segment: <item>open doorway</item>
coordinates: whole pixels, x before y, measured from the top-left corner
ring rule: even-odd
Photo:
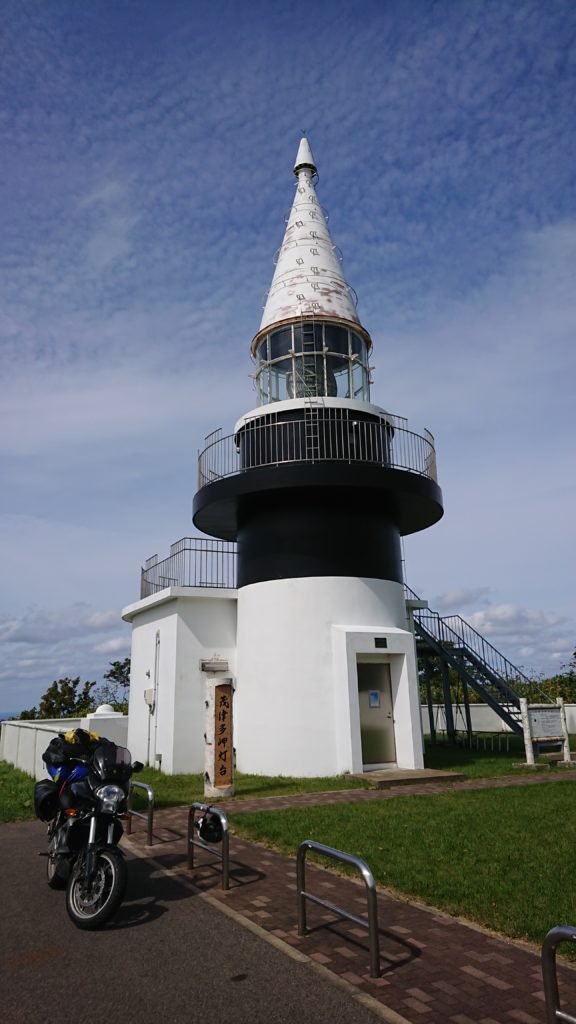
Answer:
[[[364,770],[376,769],[396,763],[396,752],[390,668],[388,663],[380,662],[357,662],[362,759]]]

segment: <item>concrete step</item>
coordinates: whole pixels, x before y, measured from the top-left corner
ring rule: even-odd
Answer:
[[[370,788],[382,789],[394,786],[403,786],[457,782],[466,779],[464,775],[449,771],[429,769],[419,769],[409,770],[393,768],[357,773],[353,773],[351,777],[359,779],[369,783]]]

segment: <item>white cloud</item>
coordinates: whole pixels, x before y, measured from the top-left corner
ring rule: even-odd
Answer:
[[[106,218],[97,227],[88,240],[86,246],[86,255],[88,263],[97,271],[101,271],[109,266],[127,257],[134,247],[130,236],[133,228],[137,225],[140,218],[134,215],[124,214],[117,214]]]
[[[490,587],[484,586],[478,587],[469,587],[455,588],[444,592],[432,598],[430,603],[434,610],[450,610],[458,612],[469,605],[480,602],[487,601],[490,593]]]
[[[118,620],[117,614],[117,610],[108,610],[106,611],[98,611],[88,615],[85,620],[86,626],[90,629],[101,630],[117,624]]]
[[[494,635],[508,635],[528,637],[539,631],[566,624],[566,618],[539,610],[525,608],[512,604],[501,605],[492,605],[485,609],[468,615],[467,619],[477,630],[489,632]]]
[[[93,649],[95,653],[114,654],[122,653],[126,656],[128,656],[130,652],[130,637],[125,635],[126,636],[120,637],[112,638],[97,645],[95,645]]]
[[[23,457],[47,452],[53,460],[64,452],[88,445],[121,442],[125,445],[139,441],[148,444],[152,435],[157,439],[165,434],[173,446],[179,444],[184,430],[189,437],[194,429],[202,429],[215,414],[215,403],[220,410],[241,408],[240,399],[255,401],[251,395],[246,372],[219,379],[218,368],[200,365],[177,373],[173,371],[157,372],[152,367],[146,373],[125,365],[111,370],[83,368],[54,372],[29,372],[14,379],[4,395],[0,417],[0,451],[11,457]],[[201,438],[195,435],[192,452]]]
[[[567,617],[542,610],[524,607],[513,604],[488,605],[482,610],[466,615],[466,619],[477,631],[483,635],[512,662],[523,666],[533,667],[540,670],[545,666],[552,668],[552,664],[567,664],[574,647],[574,632]]]
[[[99,683],[115,656],[127,656],[130,652],[130,628],[122,624],[119,611],[95,610],[86,605],[78,605],[57,610],[33,609],[18,619],[0,621],[0,642],[2,646],[2,664],[0,670],[0,711],[17,710],[37,704],[39,697],[55,679],[80,676],[81,680],[93,680]]]
[[[77,604],[73,606],[62,608],[57,612],[36,608],[16,618],[0,619],[0,642],[18,644],[54,644],[74,636],[83,636],[108,630],[112,626],[118,626],[118,611],[109,610],[92,612],[86,604]]]

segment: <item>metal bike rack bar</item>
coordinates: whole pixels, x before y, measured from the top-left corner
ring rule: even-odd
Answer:
[[[213,854],[222,861],[222,889],[229,890],[229,828],[227,815],[215,806],[200,802],[193,802],[189,810],[187,836],[187,865],[189,870],[194,867],[194,846]],[[195,816],[197,811],[208,811],[218,817],[221,823],[223,832],[221,853],[214,849],[214,844],[208,844],[194,838]]]
[[[306,910],[305,901],[308,900],[340,916],[368,929],[370,956],[370,975],[375,978],[380,976],[380,964],[378,922],[377,896],[374,878],[370,869],[363,859],[310,840],[306,840],[299,846],[297,860],[298,935],[306,935]],[[305,858],[308,850],[312,850],[332,859],[354,866],[361,872],[366,887],[368,910],[368,919],[359,917],[331,903],[305,891]]]
[[[556,965],[556,950],[558,945],[563,942],[576,942],[576,927],[558,926],[549,931],[545,937],[542,947],[541,958],[545,997],[546,1015],[547,1024],[555,1024],[559,1021],[565,1024],[576,1024],[576,1017],[564,1012],[560,1008],[560,1003]]]
[[[153,826],[154,804],[154,792],[150,785],[140,782],[131,780],[130,783],[127,805],[128,820],[127,829],[127,834],[130,835],[132,831],[132,817],[135,816],[147,820],[147,845],[153,845]],[[132,809],[133,789],[137,787],[146,791],[148,800],[148,805],[146,813],[136,811]]]

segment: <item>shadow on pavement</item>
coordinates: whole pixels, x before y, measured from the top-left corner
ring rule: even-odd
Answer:
[[[173,879],[159,872],[157,865],[144,859],[133,858],[128,861],[128,884],[124,900],[116,914],[103,930],[116,931],[152,923],[169,911],[169,903],[194,898],[197,894]]]
[[[408,941],[403,939],[396,934],[379,927],[378,931],[380,951],[381,972],[382,976],[393,970],[395,971],[419,958],[422,954],[421,949]],[[369,955],[368,932],[365,940],[355,936],[351,931],[349,925],[337,920],[333,922],[324,922],[307,928],[307,934],[311,935],[324,930],[341,939],[350,946],[354,946]],[[394,953],[394,947],[399,951]]]

